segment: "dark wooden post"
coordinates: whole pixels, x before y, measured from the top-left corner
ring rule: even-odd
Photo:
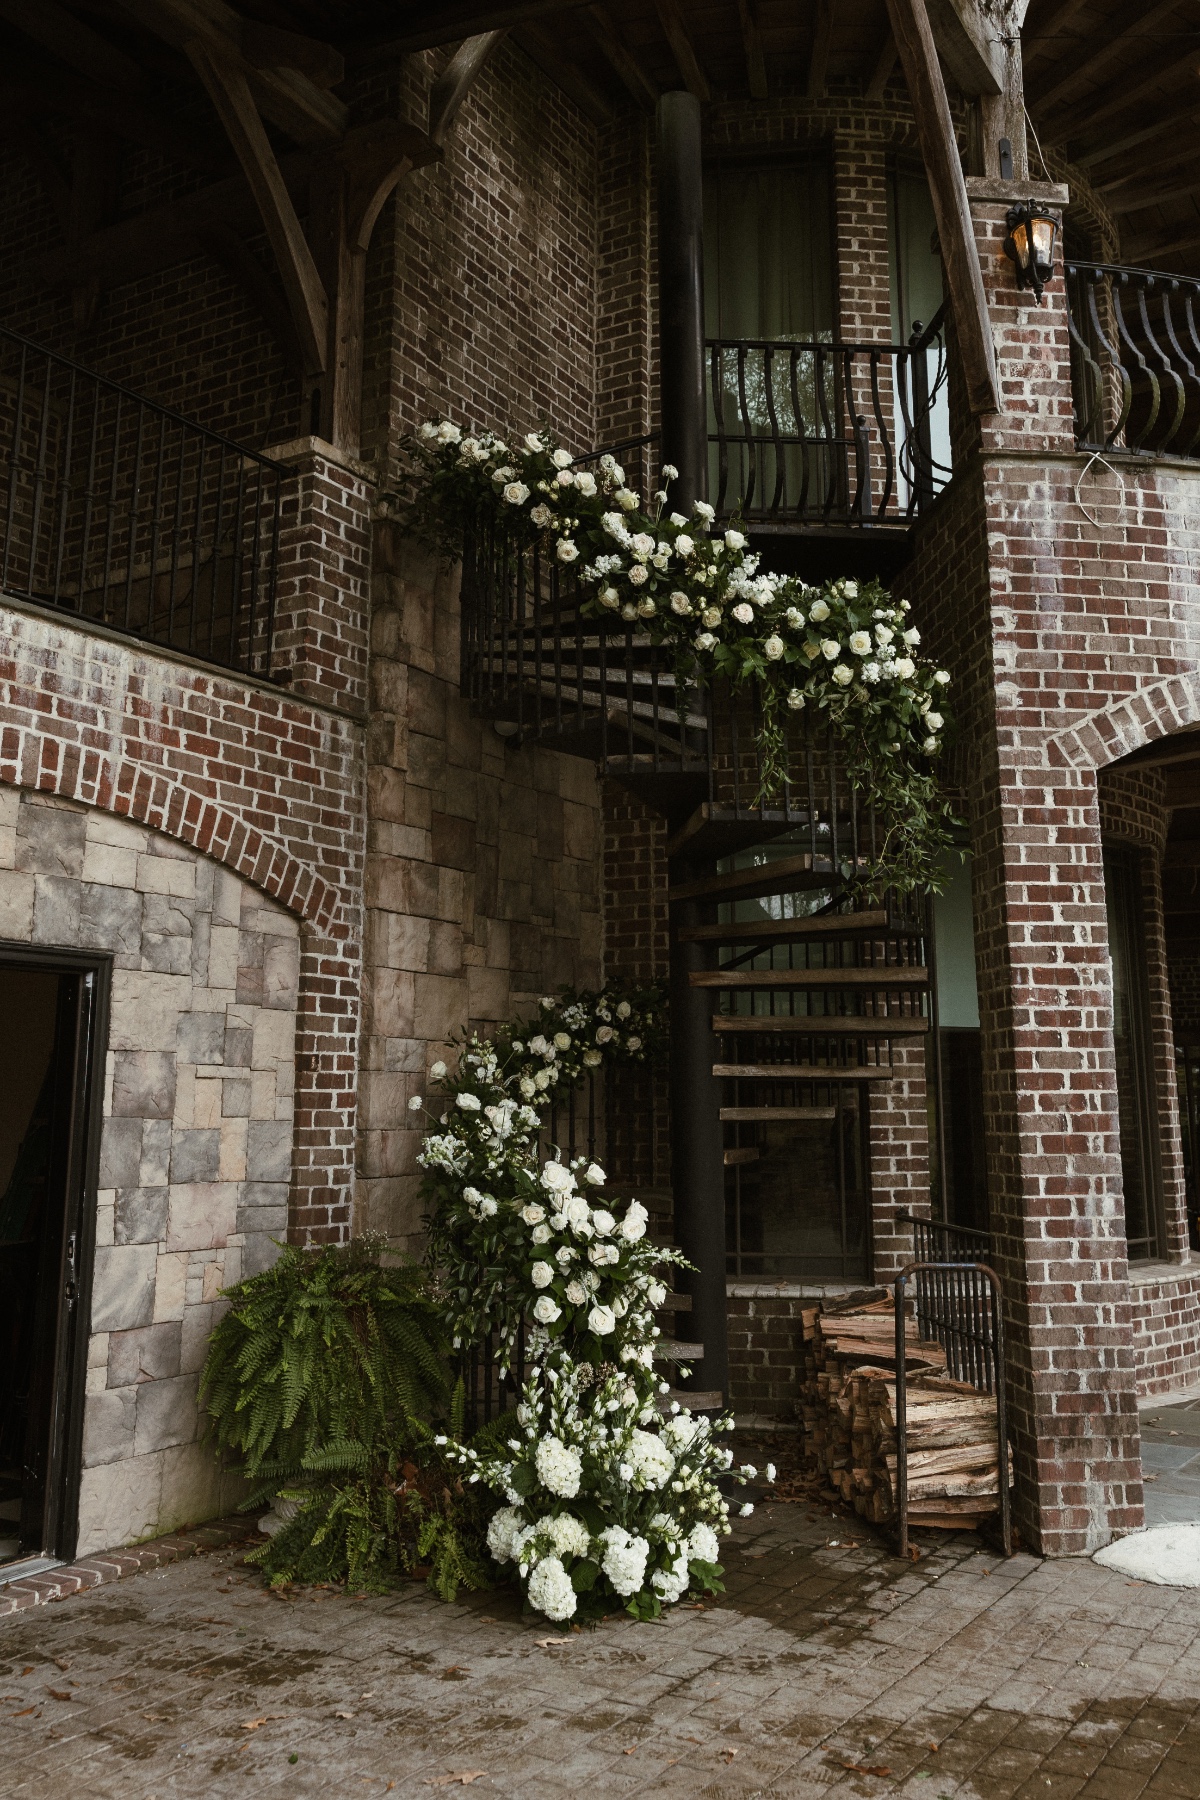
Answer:
[[[712,910],[695,899],[672,903],[670,943],[670,1076],[672,1185],[677,1240],[697,1269],[686,1280],[694,1304],[687,1336],[704,1344],[704,1356],[685,1385],[725,1393],[728,1385],[724,1174],[719,1082],[712,1075],[717,1046],[711,1028],[712,994],[689,986],[688,974],[707,965],[704,946],[679,942],[679,927],[702,921]],[[662,458],[680,471],[670,488],[672,505],[685,514],[706,491],[707,439],[704,368],[703,213],[700,106],[693,94],[669,91],[658,103],[658,248]],[[672,888],[712,872],[712,862],[670,858],[669,878]]]

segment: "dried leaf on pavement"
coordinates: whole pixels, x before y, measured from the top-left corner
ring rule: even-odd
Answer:
[[[472,1784],[477,1780],[487,1776],[487,1771],[475,1770],[449,1773],[426,1780],[426,1785],[435,1786],[445,1786],[456,1784],[464,1786]]]

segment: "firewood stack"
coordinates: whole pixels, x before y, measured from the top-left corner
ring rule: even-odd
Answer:
[[[869,1521],[880,1523],[894,1519],[896,1508],[896,1372],[894,1307],[891,1297],[842,1310],[804,1309],[805,1373],[798,1410],[804,1426],[806,1453],[838,1496]],[[915,1319],[905,1318],[905,1360],[907,1382],[908,1512],[911,1523],[933,1527],[970,1529],[998,1508],[996,1398],[947,1377],[943,1347],[919,1339]]]

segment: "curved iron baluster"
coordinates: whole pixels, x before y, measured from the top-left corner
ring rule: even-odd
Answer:
[[[1080,306],[1080,296],[1085,284],[1085,276],[1081,270],[1069,265],[1064,273],[1075,282],[1075,305],[1068,303],[1068,327],[1070,343],[1078,350],[1081,362],[1080,379],[1083,400],[1087,403],[1086,414],[1081,417],[1077,414],[1076,442],[1091,447],[1098,441],[1091,435],[1096,419],[1102,432],[1105,394],[1103,370],[1092,354],[1090,345],[1076,324],[1076,308]]]
[[[1162,307],[1164,321],[1168,337],[1175,355],[1183,366],[1188,380],[1195,389],[1194,399],[1200,397],[1200,376],[1183,347],[1176,331],[1171,309],[1171,294],[1182,295],[1183,281],[1172,277],[1162,292]],[[1191,455],[1200,439],[1200,422],[1196,431],[1179,454]],[[1187,311],[1187,296],[1183,296]]]
[[[748,513],[752,507],[757,474],[757,456],[747,398],[745,376],[748,347],[744,342],[737,345],[737,369],[738,397],[744,434],[747,474],[743,496],[743,510]]]
[[[822,509],[823,516],[827,519],[833,503],[835,466],[834,461],[834,437],[825,390],[825,347],[819,344],[816,349],[815,364],[816,395],[824,432],[826,454],[825,497]]]
[[[855,460],[855,490],[849,506],[851,518],[861,518],[864,495],[869,477],[869,471],[864,462],[860,429],[866,423],[857,415],[853,387],[853,352],[847,348],[842,351],[844,392],[844,408],[847,419],[847,433],[853,440]]]
[[[775,345],[768,343],[763,347],[763,378],[766,404],[771,428],[776,466],[775,486],[769,510],[772,516],[778,516],[784,489],[784,475],[785,471],[784,452],[776,412],[773,388],[773,364]],[[764,472],[764,496],[765,492],[765,476]]]
[[[811,475],[808,442],[798,387],[798,361],[802,352],[799,347],[793,347],[790,353],[790,390],[796,424],[801,467],[801,484],[796,506],[796,517],[802,518],[806,507]]]
[[[1112,301],[1120,339],[1127,346],[1149,386],[1152,398],[1149,416],[1135,442],[1128,447],[1140,450],[1156,424],[1161,404],[1161,389],[1158,380],[1126,326],[1120,298],[1120,289],[1130,284],[1131,277],[1130,272],[1122,270],[1114,278],[1112,284]]]
[[[1109,356],[1112,370],[1118,375],[1121,383],[1122,401],[1116,421],[1104,440],[1104,448],[1112,447],[1120,435],[1124,432],[1131,409],[1133,392],[1131,379],[1121,358],[1119,344],[1114,344],[1101,324],[1096,299],[1097,291],[1105,276],[1099,270],[1090,272],[1088,284],[1088,301],[1089,317],[1097,337]]]
[[[1171,364],[1170,359],[1159,343],[1149,319],[1147,296],[1155,284],[1154,277],[1140,279],[1136,284],[1139,312],[1143,330],[1161,365],[1163,377],[1175,386],[1175,408],[1170,427],[1160,439],[1157,447],[1164,452],[1177,432],[1182,421],[1186,401],[1182,380]]]
[[[885,482],[882,496],[874,515],[882,520],[887,510],[893,488],[895,465],[890,436],[883,414],[880,392],[879,371],[881,352],[874,348],[870,355],[870,369],[873,406],[885,459]]]
[[[722,512],[728,487],[729,468],[728,443],[724,418],[723,395],[721,376],[723,343],[714,340],[711,349],[711,382],[718,448],[718,492],[716,502],[717,513]]]

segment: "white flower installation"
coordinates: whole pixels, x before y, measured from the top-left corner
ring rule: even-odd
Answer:
[[[764,572],[737,526],[715,533],[713,507],[698,501],[690,518],[665,510],[665,484],[647,511],[613,455],[600,456],[593,470],[581,468],[548,431],[528,433],[517,450],[488,432],[466,435],[449,421],[430,421],[409,441],[411,476],[407,509],[416,527],[432,533],[442,550],[460,555],[465,532],[490,516],[504,531],[542,540],[560,563],[571,565],[583,590],[582,611],[616,626],[637,622],[651,642],[673,646],[681,676],[701,683],[723,675],[735,685],[757,681],[762,717],[758,738],[762,801],[779,790],[788,774],[786,713],[816,708],[833,724],[852,783],[873,802],[885,829],[879,871],[864,878],[873,892],[887,885],[905,892],[938,885],[938,865],[952,836],[953,820],[931,769],[949,728],[945,694],[951,675],[917,653],[921,633],[908,620],[908,601],[892,601],[876,581],[832,580],[815,589],[797,577]],[[386,513],[396,503],[386,495],[379,504]]]
[[[484,1483],[503,1503],[490,1522],[488,1546],[495,1561],[516,1571],[531,1606],[556,1622],[622,1609],[651,1618],[692,1588],[711,1591],[719,1586],[718,1535],[728,1530],[728,1504],[718,1485],[733,1459],[716,1440],[732,1422],[658,1410],[665,1383],[654,1367],[655,1313],[667,1297],[663,1268],[684,1262],[679,1252],[650,1241],[648,1211],[636,1200],[606,1200],[604,1170],[595,1160],[542,1155],[538,1141],[543,1111],[596,1064],[644,1060],[663,1038],[658,996],[601,992],[542,998],[536,1030],[514,1024],[492,1041],[471,1040],[462,1047],[457,1072],[435,1064],[428,1081],[445,1099],[419,1151],[429,1209],[430,1254],[456,1347],[467,1347],[496,1332],[503,1366],[510,1366],[522,1329],[531,1366],[517,1410],[503,1415],[485,1448],[439,1439],[470,1481]]]

